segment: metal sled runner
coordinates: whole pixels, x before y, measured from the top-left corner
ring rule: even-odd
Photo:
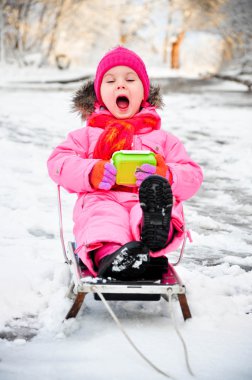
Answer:
[[[155,281],[142,279],[138,281],[128,281],[124,282],[120,281],[93,277],[89,271],[80,267],[78,259],[74,251],[76,245],[72,242],[68,242],[68,249],[66,250],[64,241],[63,230],[60,186],[58,186],[58,203],[59,213],[60,235],[63,253],[65,261],[69,266],[71,278],[70,284],[67,296],[75,301],[64,319],[74,318],[76,317],[84,301],[86,295],[90,293],[94,294],[95,299],[99,300],[104,297],[107,300],[123,300],[132,301],[136,300],[147,301],[158,301],[161,297],[168,301],[170,297],[176,297],[180,305],[184,320],[191,318],[191,315],[186,296],[186,290],[175,270],[173,265],[168,262],[168,270],[164,273],[160,279]],[[186,239],[186,235],[181,250],[179,262],[182,256],[184,250]]]

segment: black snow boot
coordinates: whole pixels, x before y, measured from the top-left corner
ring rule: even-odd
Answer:
[[[168,261],[167,257],[163,256],[159,257],[150,257],[150,260],[148,264],[144,273],[144,279],[147,280],[155,281],[157,280],[161,280],[164,274],[167,272],[168,268]]]
[[[127,243],[121,247],[113,253],[107,256],[102,259],[99,265],[98,274],[99,277],[110,277],[115,279],[124,280],[128,280],[135,279],[141,276],[145,269],[149,261],[149,250],[143,242],[139,241],[132,241]]]
[[[139,197],[140,205],[143,211],[143,217],[141,237],[142,242],[146,244],[151,251],[154,252],[161,250],[167,245],[170,224],[172,205],[173,207],[173,197],[171,188],[169,182],[163,177],[157,175],[153,175],[146,178],[142,183],[139,190]]]

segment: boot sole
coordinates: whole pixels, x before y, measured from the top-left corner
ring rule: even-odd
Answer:
[[[139,199],[143,214],[143,222],[141,236],[141,241],[146,244],[151,251],[155,252],[164,248],[167,244],[168,235],[170,226],[171,212],[173,204],[173,197],[170,185],[166,179],[157,175],[153,175],[144,180],[141,185],[139,191]]]

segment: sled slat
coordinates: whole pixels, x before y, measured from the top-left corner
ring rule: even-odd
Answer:
[[[178,294],[178,299],[181,307],[182,315],[183,313],[184,320],[186,320],[192,317],[191,314],[187,301],[186,295],[184,294]]]
[[[85,297],[87,293],[82,292],[78,292],[76,296],[75,300],[71,308],[67,314],[65,318],[65,319],[74,318],[76,317],[81,307]]]

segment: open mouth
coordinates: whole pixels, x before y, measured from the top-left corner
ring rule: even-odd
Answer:
[[[125,96],[120,96],[116,99],[116,103],[118,107],[119,108],[123,110],[128,108],[129,104],[129,99]]]

